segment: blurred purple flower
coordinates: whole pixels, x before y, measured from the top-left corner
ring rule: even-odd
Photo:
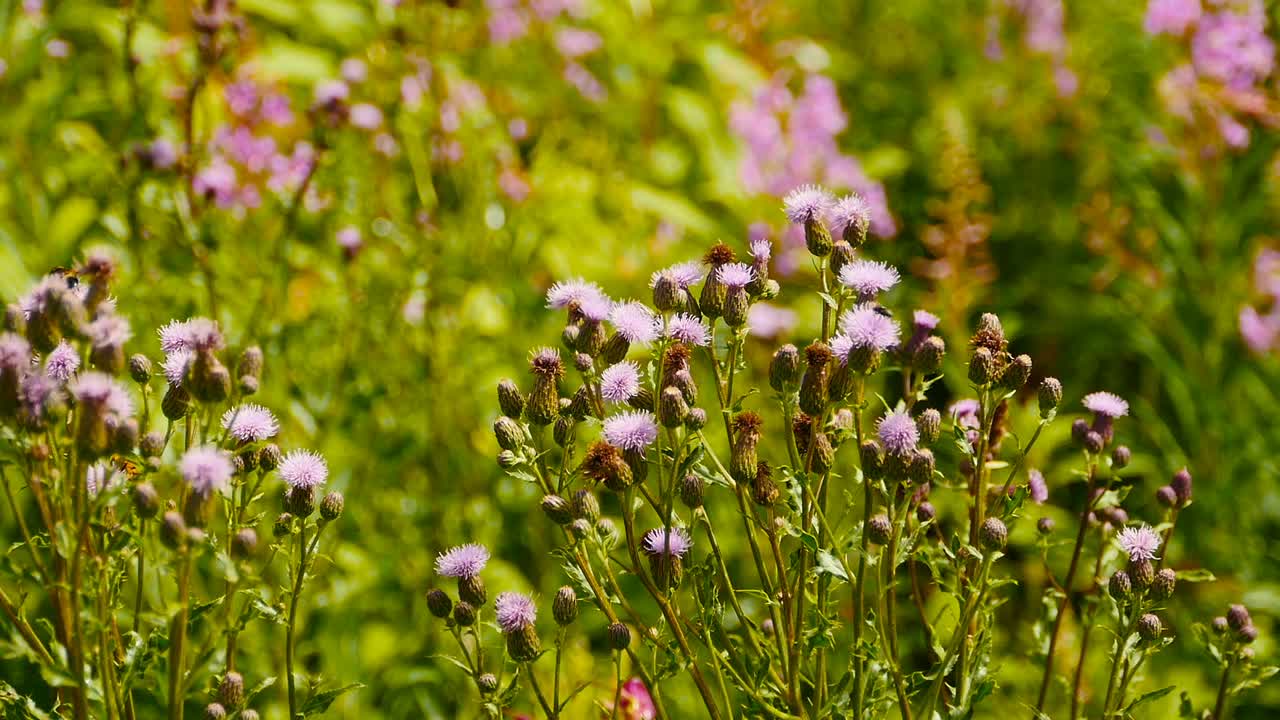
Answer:
[[[764,302],[756,302],[748,310],[747,325],[750,335],[764,339],[770,339],[779,337],[787,334],[796,326],[798,319],[797,313],[791,309],[777,306]]]
[[[1274,66],[1274,44],[1265,32],[1266,16],[1261,3],[1253,0],[1241,11],[1226,10],[1201,17],[1191,43],[1191,56],[1194,67],[1200,75],[1218,80],[1235,90],[1247,89],[1270,75]]]
[[[1201,13],[1200,0],[1149,0],[1144,20],[1144,28],[1147,33],[1152,35],[1164,33],[1175,35],[1182,35],[1199,20]]]

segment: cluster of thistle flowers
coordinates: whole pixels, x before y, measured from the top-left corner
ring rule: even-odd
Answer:
[[[57,690],[75,717],[131,718],[157,704],[167,704],[170,718],[181,718],[188,692],[217,677],[206,717],[256,718],[236,667],[238,634],[261,614],[252,600],[275,585],[264,577],[279,551],[295,550],[301,559],[290,567],[289,661],[297,603],[321,530],[341,515],[345,499],[338,491],[316,498],[328,475],[325,459],[306,449],[285,453],[273,442],[280,425],[269,409],[246,400],[257,392],[265,360],[260,348],[247,347],[229,369],[223,336],[215,322],[204,317],[172,322],[158,331],[164,356],[158,378],[150,357],[124,352],[133,335],[129,321],[118,313],[109,286],[117,268],[109,253],[92,251],[74,273],[48,275],[7,311],[0,339],[0,427],[6,440],[0,478],[31,564],[24,569],[46,595],[37,621],[29,621],[21,604],[0,593],[0,606],[25,643],[19,654],[75,682]],[[209,601],[219,606],[225,627],[210,630],[201,650],[187,637],[189,612],[202,589],[225,585],[225,592]],[[264,485],[274,472],[285,482],[284,511],[274,522],[275,544],[264,554],[258,536]],[[141,649],[168,645],[168,695],[152,692],[147,676],[124,664]],[[178,578],[178,604],[156,586],[165,577]],[[153,413],[156,379],[164,386],[157,413]],[[226,652],[219,657],[211,648],[226,635]],[[6,468],[19,473],[22,485],[14,486]],[[18,502],[24,487],[33,506]]]

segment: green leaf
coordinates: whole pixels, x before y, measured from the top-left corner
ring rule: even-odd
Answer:
[[[818,552],[816,558],[816,564],[814,570],[815,574],[828,574],[848,582],[849,577],[841,563],[827,550],[823,549]]]
[[[1216,581],[1216,577],[1209,569],[1199,568],[1201,569],[1182,570],[1176,571],[1176,577],[1177,581],[1194,583],[1203,582],[1211,582]]]
[[[329,708],[336,699],[350,691],[365,687],[364,683],[353,683],[342,687],[324,691],[314,695],[305,702],[300,710],[300,714],[304,717],[323,714]]]
[[[1146,693],[1138,697],[1126,707],[1125,712],[1127,714],[1132,713],[1133,710],[1144,703],[1155,701],[1167,695],[1177,688],[1174,686],[1167,686],[1157,690]]]

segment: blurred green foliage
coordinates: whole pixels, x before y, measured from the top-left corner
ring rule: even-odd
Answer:
[[[462,705],[458,669],[437,659],[449,639],[424,608],[435,552],[462,541],[485,542],[498,558],[487,575],[490,587],[551,593],[563,581],[531,489],[502,474],[493,462],[494,385],[504,375],[523,379],[525,352],[557,337],[557,318],[543,309],[542,294],[555,278],[592,277],[615,297],[645,296],[649,270],[695,256],[718,237],[742,247],[753,220],[780,226],[779,198],[745,192],[738,173],[744,143],[730,131],[730,108],[774,77],[821,73],[834,80],[850,123],[837,140],[884,189],[900,231],[869,251],[917,274],[896,304],[928,306],[941,316],[954,363],[976,312],[999,312],[1018,350],[1036,358],[1036,373],[1063,377],[1071,410],[1085,392],[1107,388],[1130,399],[1135,417],[1121,428],[1141,476],[1130,514],[1155,519],[1154,489],[1185,463],[1197,478],[1195,505],[1181,518],[1171,563],[1213,569],[1217,582],[1182,586],[1169,617],[1177,640],[1150,671],[1205,697],[1211,666],[1188,632],[1235,600],[1250,605],[1263,632],[1258,655],[1275,657],[1274,619],[1280,611],[1279,421],[1280,363],[1241,342],[1236,316],[1252,298],[1252,265],[1259,250],[1275,242],[1277,136],[1259,123],[1246,150],[1217,148],[1167,115],[1155,89],[1179,52],[1172,42],[1143,33],[1140,2],[1068,3],[1065,59],[1052,59],[1024,45],[1025,20],[1006,2],[701,3],[688,0],[587,3],[506,44],[492,41],[484,3],[242,0],[216,59],[200,60],[187,2],[47,0],[42,11],[0,0],[0,297],[10,303],[43,273],[100,244],[117,248],[124,267],[116,290],[140,327],[201,313],[217,317],[234,346],[261,343],[271,359],[263,402],[281,414],[286,435],[326,453],[348,507],[334,569],[319,583],[300,647],[313,670],[369,686],[340,700],[334,714],[362,718],[453,717]],[[266,193],[256,210],[188,199],[187,181],[210,157],[210,138],[234,119],[224,99],[228,84],[248,77],[291,97],[297,122],[276,137],[313,143],[320,161],[306,193]],[[346,57],[363,60],[369,78],[351,85],[351,99],[381,107],[395,152],[376,150],[374,135],[307,112],[316,84],[337,76]],[[595,103],[568,80],[552,32],[568,25],[598,32],[603,47],[581,60],[608,94]],[[1067,424],[1061,421],[1032,459],[1049,476],[1056,503],[1073,508]],[[193,154],[169,172],[147,169],[134,150],[160,136],[182,147],[191,89]],[[1028,581],[1008,608],[1012,627],[1027,628],[1038,611],[1038,558],[1017,556]],[[999,682],[1026,696],[1039,674],[1018,659],[1028,640],[1012,637]],[[815,306],[798,290],[815,279],[803,262],[779,303],[805,298],[797,342],[813,332]],[[1280,687],[1245,695],[1236,717],[1269,718],[1280,705]],[[570,677],[594,677],[587,644],[604,647],[598,627],[567,658]],[[359,228],[364,248],[347,259],[334,236],[348,225]],[[1055,66],[1066,62],[1079,85],[1067,95],[1055,85]],[[424,77],[424,97],[415,104],[402,90],[405,77]],[[528,197],[502,190],[504,171],[528,185]],[[1175,696],[1150,708],[1151,718],[1173,715]],[[759,369],[772,345],[760,340],[750,350]],[[131,348],[157,355],[157,340],[140,336]],[[22,667],[0,663],[5,678],[24,680]],[[1003,48],[999,60],[988,49],[993,33]],[[984,714],[1024,710],[995,703]]]

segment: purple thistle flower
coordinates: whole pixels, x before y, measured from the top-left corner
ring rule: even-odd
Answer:
[[[48,408],[56,401],[60,390],[58,381],[43,373],[33,372],[24,375],[21,380],[19,388],[18,397],[23,414],[27,420],[42,427]]]
[[[280,476],[293,488],[315,488],[326,482],[328,475],[328,468],[325,459],[318,453],[308,450],[294,450],[285,455],[279,467]]]
[[[845,340],[840,340],[840,345],[844,350],[843,354],[837,350],[837,354],[846,358],[850,349],[872,349],[878,351],[885,351],[897,345],[900,339],[900,326],[896,321],[882,314],[874,307],[865,303],[845,312],[840,319],[840,326]],[[833,340],[833,351],[838,343]]]
[[[1111,392],[1095,392],[1085,396],[1082,400],[1084,407],[1099,416],[1107,418],[1114,418],[1127,416],[1129,407],[1128,402]]]
[[[49,353],[45,360],[45,375],[61,383],[67,382],[80,367],[80,357],[74,348],[64,339]]]
[[[495,600],[496,619],[503,633],[508,634],[520,632],[534,625],[537,615],[536,605],[530,597],[522,593],[510,592],[504,592],[499,594]]]
[[[194,447],[185,453],[180,464],[180,471],[183,478],[195,493],[205,498],[225,488],[234,472],[234,468],[229,454],[211,445]]]
[[[652,413],[645,411],[628,411],[612,416],[603,422],[603,433],[609,443],[623,450],[642,453],[658,438],[658,427]]]
[[[634,362],[623,361],[609,367],[600,376],[600,388],[601,394],[604,399],[614,403],[625,403],[640,392],[639,368]]]
[[[59,298],[67,296],[65,279],[57,275],[46,275],[25,295],[19,299],[19,305],[24,314],[25,318],[29,320],[34,313],[41,313],[49,309]]]
[[[33,357],[30,346],[27,340],[21,336],[14,333],[0,333],[0,371],[21,372],[30,366]]]
[[[642,548],[648,555],[669,555],[682,558],[692,546],[692,541],[687,531],[680,527],[672,527],[669,531],[665,528],[655,528],[647,532],[642,539]]]
[[[952,417],[954,422],[960,427],[973,428],[979,427],[980,423],[978,416],[980,405],[977,399],[963,399],[956,402],[949,407],[948,412]]]
[[[162,365],[163,371],[170,386],[175,388],[182,387],[187,372],[194,356],[190,350],[180,349],[167,355]]]
[[[1029,496],[1034,503],[1038,504],[1042,504],[1048,500],[1049,493],[1046,481],[1043,475],[1039,470],[1031,469],[1028,473],[1028,482]]]
[[[834,200],[826,190],[814,185],[805,185],[791,191],[784,199],[784,211],[789,221],[796,224],[801,225],[821,220],[833,206]]]
[[[887,453],[901,456],[905,455],[915,449],[919,441],[919,433],[917,425],[913,418],[907,413],[902,411],[889,412],[879,420],[877,433],[880,441]]]
[[[471,543],[454,547],[445,552],[438,555],[435,562],[436,572],[442,576],[469,579],[478,576],[485,567],[490,557],[489,551],[483,545]]]
[[[857,292],[861,300],[866,301],[880,293],[888,291],[900,281],[900,275],[895,268],[885,263],[859,258],[841,268],[839,275],[839,279],[841,283]]]
[[[690,286],[699,282],[703,279],[705,272],[701,263],[694,261],[688,261],[654,272],[650,278],[650,288],[655,287],[661,277],[668,277],[680,288],[686,289]]]
[[[940,321],[939,317],[925,310],[915,310],[913,314],[913,325],[916,331],[931,331],[937,328]]]
[[[228,431],[230,435],[243,442],[255,442],[275,436],[279,429],[278,421],[270,410],[260,405],[252,403],[246,403],[227,410],[222,417],[222,427]]]
[[[357,227],[348,225],[342,228],[335,233],[335,239],[338,245],[345,251],[352,254],[361,248],[363,243],[360,231]]]
[[[719,280],[730,289],[740,289],[751,283],[755,278],[755,272],[751,265],[744,263],[729,263],[719,267],[716,272]]]
[[[94,349],[121,348],[132,336],[132,331],[129,323],[125,318],[109,313],[100,315],[86,326],[85,331]]]
[[[562,309],[574,304],[581,305],[588,300],[598,300],[603,299],[607,301],[607,297],[599,286],[594,283],[581,279],[576,279],[568,281],[555,283],[548,291],[546,297],[548,309]]]
[[[1149,34],[1167,33],[1173,35],[1181,35],[1198,21],[1201,15],[1201,7],[1200,0],[1149,0],[1144,20],[1144,30]]]
[[[657,316],[646,306],[636,300],[615,305],[611,311],[609,319],[620,335],[627,339],[629,343],[638,344],[645,344],[656,339],[660,331]]]
[[[869,227],[871,218],[871,210],[866,201],[859,195],[855,193],[845,196],[832,206],[827,217],[833,234],[839,237],[851,226],[864,232]]]
[[[182,321],[172,321],[158,330],[162,350],[167,354],[182,350],[217,350],[223,347],[223,339],[216,322],[210,319],[197,317]]]
[[[80,404],[105,409],[108,415],[120,420],[129,417],[133,414],[133,402],[127,390],[111,376],[97,371],[90,371],[79,375],[70,383],[69,390]]]
[[[752,240],[750,244],[750,252],[755,262],[759,264],[767,263],[770,260],[772,252],[772,245],[768,238],[764,237],[759,237]]]
[[[798,318],[796,312],[788,308],[780,307],[764,302],[753,303],[748,311],[747,324],[749,333],[753,336],[763,338],[774,338],[790,332],[796,325]]]
[[[1127,553],[1131,561],[1151,560],[1156,558],[1156,551],[1160,548],[1161,540],[1159,534],[1149,526],[1143,525],[1136,528],[1126,528],[1117,535],[1117,541],[1123,551]]]
[[[383,122],[383,115],[380,109],[376,106],[369,103],[358,103],[350,106],[348,118],[353,126],[364,130],[375,130],[381,126]]]
[[[613,308],[613,302],[607,297],[602,295],[597,297],[585,297],[576,307],[583,317],[592,322],[598,323],[607,319],[610,315]]]
[[[709,342],[709,330],[702,319],[691,314],[679,313],[668,319],[666,323],[666,336],[674,340],[694,346],[706,346]]]
[[[1192,63],[1200,74],[1223,82],[1235,90],[1245,90],[1269,76],[1274,68],[1274,44],[1265,32],[1266,16],[1260,3],[1252,3],[1241,12],[1224,11],[1205,16],[1200,20],[1191,44]]]

